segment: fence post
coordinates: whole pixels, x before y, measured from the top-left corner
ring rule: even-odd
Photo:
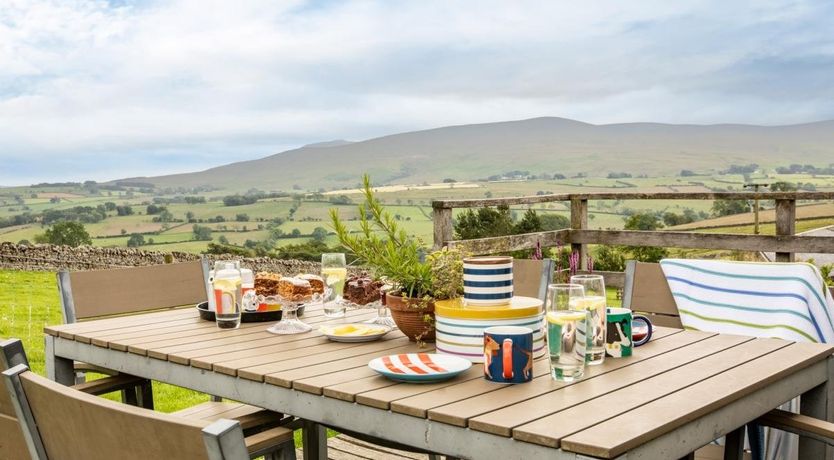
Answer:
[[[776,215],[776,223],[775,228],[777,236],[787,236],[795,234],[796,210],[796,200],[792,199],[777,199],[775,211]],[[795,254],[788,252],[775,252],[775,260],[778,262],[791,262],[795,261]]]
[[[584,230],[588,228],[588,200],[575,198],[576,199],[571,199],[571,230]],[[571,252],[578,252],[580,257],[580,270],[588,270],[588,262],[587,258],[588,254],[588,249],[587,244],[581,244],[571,243]]]
[[[433,237],[434,243],[433,248],[436,250],[441,249],[448,241],[452,241],[453,237],[452,208],[447,208],[435,207],[433,210],[433,217],[434,233]]]

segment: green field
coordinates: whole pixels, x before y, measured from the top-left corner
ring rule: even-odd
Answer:
[[[147,250],[201,252],[206,249],[208,241],[194,241],[191,223],[186,222],[186,214],[190,212],[197,224],[212,227],[214,243],[223,235],[232,245],[242,246],[247,240],[262,241],[268,238],[267,224],[270,219],[281,218],[285,220],[279,227],[286,235],[298,229],[301,237],[287,237],[276,240],[275,247],[306,242],[315,228],[322,227],[329,231],[329,210],[336,207],[350,229],[357,229],[357,210],[355,205],[334,205],[327,200],[332,195],[316,198],[309,196],[296,202],[292,197],[263,199],[252,204],[237,206],[224,206],[222,198],[233,191],[218,191],[187,194],[203,196],[208,202],[196,204],[174,203],[166,205],[176,221],[167,223],[153,222],[154,216],[145,215],[145,207],[152,202],[154,195],[138,191],[102,191],[92,195],[80,186],[0,188],[0,218],[12,216],[25,212],[36,213],[49,209],[66,209],[75,206],[97,206],[109,201],[122,205],[132,205],[136,215],[118,216],[111,210],[105,220],[85,225],[96,247],[126,246],[130,234],[142,233],[146,241],[153,238],[153,243],[142,247]],[[479,182],[452,187],[447,184],[427,188],[419,186],[404,186],[392,191],[383,188],[377,195],[390,212],[398,216],[409,233],[427,243],[432,240],[431,201],[435,199],[455,199],[533,195],[545,193],[634,192],[701,192],[713,190],[740,190],[745,180],[741,175],[704,175],[706,176],[608,179],[595,177],[558,180],[532,180]],[[625,218],[628,212],[674,212],[680,214],[687,208],[697,212],[710,213],[712,202],[699,200],[594,200],[589,203],[589,224],[592,229],[621,229]],[[769,174],[750,178],[754,180],[812,183],[820,190],[834,190],[834,176],[782,175]],[[31,241],[46,230],[39,223],[0,229],[0,241]],[[530,206],[538,212],[569,215],[568,203],[552,202]],[[338,190],[329,193],[346,195],[355,202],[362,199],[357,190]],[[512,209],[520,215],[528,206],[517,206]],[[209,219],[216,220],[219,215],[225,222],[207,223]],[[238,214],[245,214],[246,221],[237,222]],[[157,195],[159,199],[173,198],[177,195]],[[335,237],[326,238],[327,244],[335,244]],[[297,208],[291,217],[290,212],[295,203]],[[50,202],[50,197],[61,200],[57,202]]]

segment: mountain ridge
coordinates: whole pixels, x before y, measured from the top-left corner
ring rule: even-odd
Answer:
[[[655,175],[674,175],[684,168],[712,173],[734,164],[757,163],[765,167],[786,166],[791,163],[826,165],[834,159],[834,120],[788,125],[771,126],[727,123],[706,125],[645,122],[615,123],[598,125],[560,117],[536,117],[531,119],[447,126],[387,135],[355,142],[339,140],[316,143],[254,159],[224,165],[197,172],[151,177],[131,178],[165,187],[214,185],[223,188],[234,188],[239,181],[265,190],[328,189],[356,186],[364,172],[369,172],[377,183],[414,183],[439,181],[445,178],[472,180],[514,170],[599,176],[612,172]]]

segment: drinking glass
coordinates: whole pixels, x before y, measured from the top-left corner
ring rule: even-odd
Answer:
[[[321,261],[322,270],[321,273],[326,285],[325,295],[323,299],[323,306],[325,316],[333,318],[345,316],[345,307],[342,302],[342,298],[344,286],[347,275],[346,261],[344,253],[323,253]]]
[[[573,300],[584,298],[584,290],[581,285],[573,284],[553,284],[548,287],[546,320],[547,324],[547,338],[550,356],[552,378],[559,381],[571,382],[583,377],[586,360],[586,350],[587,342],[586,333],[590,326],[590,313],[584,309],[577,310],[571,309]]]
[[[598,365],[604,362],[607,327],[606,320],[606,293],[604,279],[601,275],[575,275],[570,278],[570,283],[582,285],[584,289],[584,298],[576,299],[574,309],[584,309],[589,311],[591,315],[591,332],[588,340],[587,361],[589,365]]]

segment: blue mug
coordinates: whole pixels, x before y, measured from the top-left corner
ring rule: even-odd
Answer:
[[[523,383],[531,381],[533,377],[533,329],[517,326],[495,326],[484,329],[484,375],[487,380],[499,383]]]

